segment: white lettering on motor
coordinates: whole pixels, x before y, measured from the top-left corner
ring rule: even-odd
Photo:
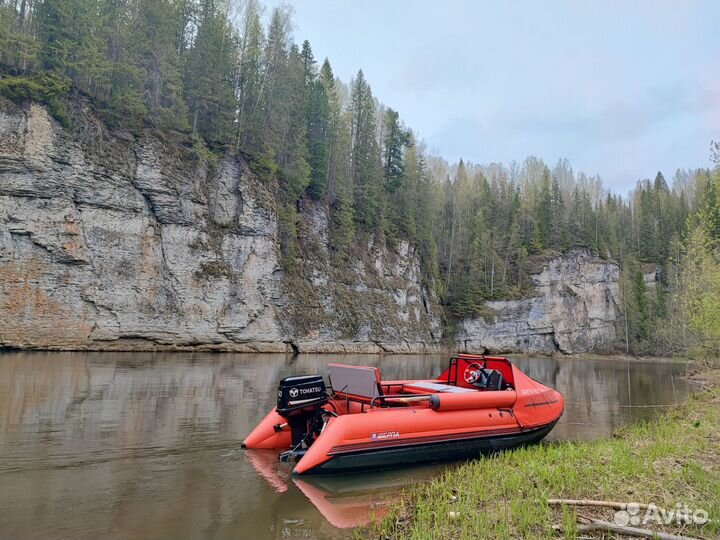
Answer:
[[[321,387],[314,387],[312,388],[301,388],[297,389],[299,390],[301,394],[315,393],[319,393],[322,391]]]

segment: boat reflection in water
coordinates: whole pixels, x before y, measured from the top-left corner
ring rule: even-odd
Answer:
[[[292,512],[302,506],[296,502],[298,497],[304,497],[312,503],[327,523],[339,529],[350,529],[367,525],[374,519],[382,519],[399,496],[411,486],[436,477],[441,469],[440,464],[396,470],[388,470],[359,474],[312,477],[291,477],[292,464],[280,463],[276,451],[258,451],[244,453],[256,472],[275,492],[281,495],[273,504],[273,512],[276,517],[275,530],[278,538],[317,538],[318,528],[322,529],[324,524],[308,518],[307,512]]]

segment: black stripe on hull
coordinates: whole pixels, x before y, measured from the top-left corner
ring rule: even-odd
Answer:
[[[330,460],[304,472],[301,476],[358,472],[366,470],[416,465],[421,463],[451,461],[470,459],[538,442],[546,436],[556,424],[557,420],[551,424],[532,430],[504,435],[497,435],[460,440],[431,442],[392,448],[382,448],[349,452],[334,455]]]

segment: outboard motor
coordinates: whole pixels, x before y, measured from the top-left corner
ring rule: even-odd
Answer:
[[[312,444],[313,435],[322,427],[322,418],[323,406],[329,401],[323,376],[317,375],[287,377],[281,380],[278,388],[277,413],[286,419],[291,429],[292,446],[291,450],[281,453],[280,461],[287,461],[291,458],[304,454],[305,449]],[[301,448],[304,442],[305,448]]]

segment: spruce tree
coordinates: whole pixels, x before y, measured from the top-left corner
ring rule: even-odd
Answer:
[[[408,132],[400,125],[399,114],[389,107],[385,113],[384,121],[385,125],[385,134],[383,148],[383,172],[386,190],[391,193],[396,192],[402,185],[404,178],[404,149],[408,142],[409,136]]]
[[[280,137],[277,152],[277,160],[287,184],[285,189],[287,202],[294,206],[305,191],[309,184],[311,171],[307,160],[308,156],[305,90],[305,76],[303,62],[299,51],[296,45],[292,45],[289,54],[286,69],[286,76],[282,83],[282,98],[285,104],[286,116],[277,127]]]
[[[370,87],[360,69],[352,85],[350,110],[351,116],[351,146],[352,166],[351,171],[354,195],[355,217],[358,224],[369,230],[380,222],[378,212],[380,206],[380,168],[379,149],[376,138],[375,104]]]
[[[546,166],[543,171],[539,186],[540,190],[538,204],[536,212],[538,227],[537,231],[538,235],[539,243],[543,248],[552,247],[551,233],[553,225],[553,197],[551,187],[552,183],[549,170]]]
[[[241,19],[241,37],[239,41],[239,66],[235,91],[238,99],[236,147],[254,154],[260,154],[264,151],[262,136],[264,122],[263,81],[263,66],[262,59],[265,37],[260,17],[261,9],[257,0],[247,0]]]
[[[187,107],[184,98],[183,80],[181,68],[181,61],[177,51],[178,40],[177,33],[177,22],[180,17],[176,3],[171,0],[142,0],[139,4],[138,14],[131,27],[129,44],[134,65],[142,70],[144,82],[144,102],[148,112],[147,117],[150,123],[158,128],[184,130],[189,128]]]
[[[304,41],[301,54],[304,74],[304,85],[306,116],[306,129],[308,141],[308,151],[311,176],[308,192],[310,196],[316,199],[322,198],[325,194],[328,182],[328,166],[331,134],[330,103],[323,78],[328,75],[318,76],[316,65],[309,42]]]
[[[289,75],[296,76],[288,72],[288,57],[290,46],[289,34],[290,28],[290,14],[287,7],[274,8],[268,30],[263,57],[263,68],[262,97],[264,109],[262,139],[266,153],[270,156],[278,155],[285,143],[284,138],[287,132],[291,113],[290,92]]]
[[[232,141],[233,125],[235,105],[234,85],[236,62],[235,51],[236,41],[225,13],[221,12],[213,0],[203,0],[200,11],[197,33],[193,46],[187,54],[184,79],[184,87],[189,113],[192,131],[214,144],[225,144]]]

